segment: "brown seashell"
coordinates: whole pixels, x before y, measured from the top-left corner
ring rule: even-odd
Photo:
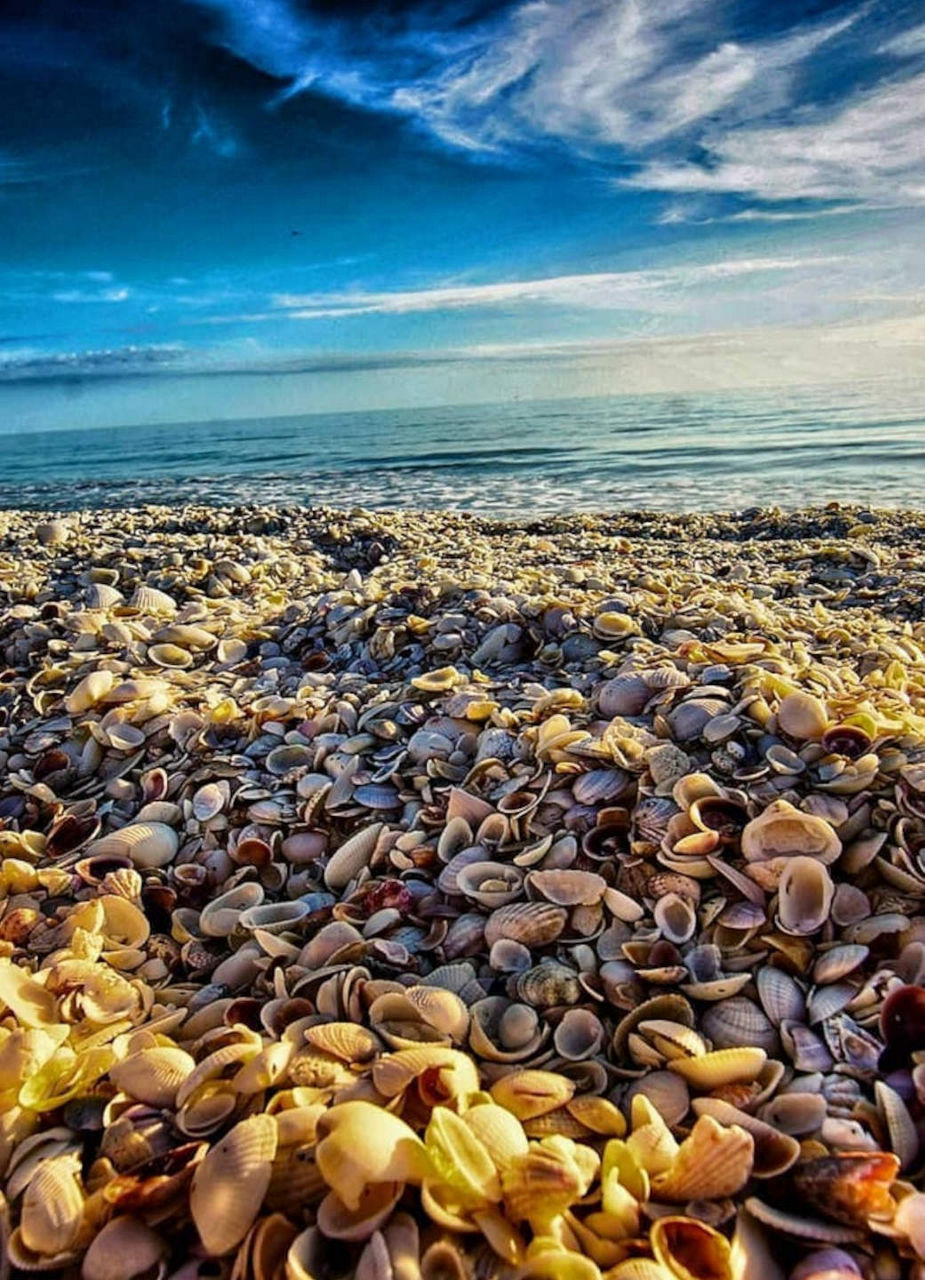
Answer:
[[[812,1207],[836,1221],[856,1226],[865,1226],[870,1215],[890,1217],[894,1207],[889,1190],[899,1171],[900,1161],[896,1155],[879,1152],[845,1152],[804,1162],[794,1169],[792,1176],[797,1193]]]
[[[604,1028],[599,1018],[588,1010],[574,1009],[567,1012],[557,1027],[553,1038],[556,1051],[560,1056],[572,1061],[577,1061],[594,1056],[600,1050],[604,1037]]]
[[[776,1029],[760,1008],[747,997],[737,996],[715,1003],[704,1014],[701,1024],[704,1034],[710,1038],[718,1049],[732,1048],[738,1046],[755,1046],[763,1049],[768,1053],[774,1053],[780,1046]]]
[[[549,1008],[559,1005],[575,1003],[580,998],[581,988],[576,970],[556,962],[547,960],[518,975],[513,983],[518,999],[538,1008]]]
[[[810,856],[827,865],[835,861],[841,852],[841,841],[826,820],[798,810],[786,800],[777,800],[744,827],[741,839],[742,853],[747,862],[760,862],[796,855]]]
[[[835,890],[835,886],[826,868],[815,858],[800,855],[788,859],[779,883],[779,891],[777,925],[785,932],[800,935],[813,934],[827,922]]]
[[[787,694],[780,702],[777,712],[778,727],[789,736],[803,741],[820,738],[828,725],[828,715],[824,704],[818,698],[801,691]]]
[[[277,1128],[272,1116],[255,1115],[238,1123],[205,1157],[194,1174],[190,1195],[190,1210],[204,1247],[211,1256],[221,1256],[236,1246],[250,1230],[268,1188],[277,1144]]]
[[[690,1217],[660,1217],[653,1223],[650,1234],[651,1246],[656,1259],[676,1280],[733,1280],[729,1244],[723,1235],[705,1223]]]
[[[591,872],[566,869],[562,870],[536,871],[530,872],[526,878],[526,885],[529,891],[534,891],[542,898],[558,906],[567,907],[582,905],[593,906],[602,900],[607,884],[603,877]]]
[[[131,1216],[126,1215],[113,1218],[105,1224],[93,1240],[83,1260],[81,1271],[82,1280],[130,1280],[150,1274],[169,1253],[168,1243],[143,1222]]]
[[[567,912],[561,907],[539,902],[535,903],[517,903],[499,908],[490,915],[484,927],[484,941],[489,948],[498,940],[504,938],[518,941],[529,947],[539,947],[555,940],[563,932],[567,919]]]

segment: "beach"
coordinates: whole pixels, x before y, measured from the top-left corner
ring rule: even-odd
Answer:
[[[925,512],[832,504],[790,511],[768,506],[702,514],[636,510],[501,519],[454,512],[250,505],[0,511],[0,1170],[6,1192],[1,1227],[12,1266],[98,1280],[167,1277],[566,1280],[921,1278],[925,1264],[921,1134],[925,1099]]]

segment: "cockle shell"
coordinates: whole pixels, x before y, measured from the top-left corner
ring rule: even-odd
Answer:
[[[375,823],[357,832],[347,840],[334,852],[325,869],[324,878],[326,886],[334,892],[344,889],[363,867],[367,866],[385,826],[383,823]]]
[[[489,948],[497,941],[503,938],[516,940],[529,947],[539,947],[555,940],[563,931],[568,916],[564,908],[541,902],[531,903],[516,903],[496,909],[489,917],[484,930],[485,943]]]
[[[695,1057],[674,1058],[668,1064],[670,1069],[677,1072],[693,1087],[707,1091],[732,1083],[753,1081],[759,1074],[767,1058],[766,1052],[761,1048],[741,1046],[717,1050]]]
[[[575,1086],[573,1082],[558,1074],[541,1070],[516,1070],[498,1080],[491,1088],[491,1095],[496,1103],[514,1114],[519,1120],[524,1121],[546,1114],[567,1103],[574,1096]]]
[[[155,1107],[168,1108],[174,1105],[179,1088],[195,1068],[195,1061],[189,1054],[178,1048],[162,1047],[150,1047],[115,1064],[110,1068],[109,1077],[118,1088],[136,1100]]]
[[[319,1118],[316,1132],[318,1137],[316,1159],[326,1182],[349,1210],[359,1209],[364,1193],[372,1184],[419,1183],[433,1171],[431,1160],[423,1143],[406,1123],[390,1113],[363,1100],[337,1104]]]
[[[652,1178],[652,1193],[655,1198],[676,1202],[695,1200],[711,1200],[733,1195],[742,1189],[751,1174],[754,1152],[753,1137],[738,1125],[725,1127],[708,1115],[701,1115],[680,1147],[670,1167]]]
[[[650,1240],[655,1258],[678,1280],[732,1280],[729,1243],[723,1235],[707,1224],[694,1218],[665,1216],[657,1219],[651,1227]]]
[[[111,1219],[94,1238],[83,1260],[81,1272],[82,1280],[133,1280],[137,1277],[147,1276],[170,1251],[166,1241],[143,1222],[134,1217],[126,1215]]]
[[[115,681],[113,673],[106,669],[98,669],[90,673],[81,680],[65,700],[65,709],[69,715],[76,715],[88,710],[103,699],[112,688]]]
[[[210,1149],[194,1173],[190,1194],[190,1210],[204,1248],[212,1256],[223,1256],[240,1243],[251,1227],[269,1186],[272,1162],[277,1149],[277,1129],[275,1120],[269,1115],[255,1115],[241,1121],[216,1145]]]
[[[754,1144],[754,1159],[751,1176],[763,1178],[778,1176],[792,1166],[800,1156],[800,1144],[794,1137],[717,1097],[706,1096],[694,1099],[691,1107],[698,1116],[710,1116],[721,1124],[727,1126],[736,1125],[750,1134]]]
[[[780,702],[777,712],[777,720],[779,728],[791,737],[801,740],[815,739],[821,737],[827,727],[829,720],[825,705],[816,697],[801,691],[797,691],[786,695]]]
[[[69,1252],[77,1240],[83,1216],[84,1196],[78,1183],[79,1161],[73,1154],[62,1154],[42,1161],[30,1179],[24,1195],[20,1222],[23,1244],[35,1253],[52,1256]]]
[[[134,865],[142,869],[162,868],[172,862],[179,848],[179,838],[172,828],[161,822],[146,822],[127,825],[94,841],[86,850],[86,857],[115,854],[129,857]]]

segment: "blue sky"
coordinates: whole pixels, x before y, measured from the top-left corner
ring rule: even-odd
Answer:
[[[845,377],[924,370],[921,319],[925,311],[925,11],[921,3],[719,0],[541,0],[360,4],[342,0],[7,0],[0,17],[0,390],[12,425],[54,425],[65,410],[88,424],[226,414],[229,396],[250,412],[424,402],[430,398],[549,394],[543,356],[572,368],[569,391],[666,386],[673,380],[760,382],[762,353],[772,378],[806,382],[833,360]]]

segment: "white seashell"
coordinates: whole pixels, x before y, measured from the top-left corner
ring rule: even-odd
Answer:
[[[173,617],[177,611],[177,605],[171,596],[164,592],[144,584],[140,584],[136,589],[130,600],[130,605],[145,614],[168,617]]]
[[[368,865],[381,834],[386,828],[384,823],[374,823],[353,835],[334,852],[325,869],[324,877],[326,886],[333,891],[343,890],[364,867]]]
[[[781,877],[779,885],[778,920],[779,927],[785,932],[797,935],[806,935],[816,932],[827,921],[835,889],[832,879],[824,865],[813,857],[797,856],[789,859]]]
[[[94,1238],[83,1260],[81,1272],[82,1280],[130,1280],[151,1274],[169,1251],[167,1243],[148,1226],[134,1217],[126,1215],[110,1219]]]
[[[195,1061],[189,1054],[178,1048],[164,1047],[154,1047],[145,1049],[112,1066],[109,1073],[111,1079],[116,1086],[130,1097],[154,1107],[164,1108],[173,1106],[180,1086],[195,1068]]]
[[[257,881],[246,881],[209,902],[200,913],[199,926],[203,934],[212,937],[225,937],[231,934],[237,926],[242,913],[247,909],[262,904],[264,897],[264,889]]]
[[[269,1185],[277,1146],[277,1127],[273,1116],[258,1114],[241,1121],[215,1146],[210,1149],[195,1171],[190,1192],[190,1211],[206,1252],[212,1256],[221,1256],[231,1251],[248,1233],[259,1211]]]
[[[85,856],[89,857],[100,854],[115,854],[128,856],[137,868],[150,869],[166,866],[174,859],[179,847],[179,838],[172,828],[160,822],[148,822],[127,825],[96,840],[85,850]]]
[[[113,688],[114,678],[112,671],[101,669],[92,672],[81,680],[65,701],[65,709],[69,715],[76,715],[88,710],[103,698]]]

